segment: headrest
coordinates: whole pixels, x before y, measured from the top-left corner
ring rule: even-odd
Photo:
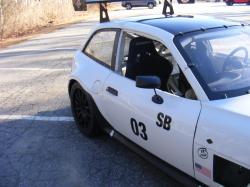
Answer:
[[[196,44],[196,48],[197,52],[202,53],[203,53],[203,54],[207,52],[207,48],[206,44],[202,41],[197,41]]]
[[[130,42],[128,58],[128,64],[134,61],[136,57],[138,54],[143,55],[147,54],[154,55],[158,54],[155,48],[153,41],[150,39],[142,37],[136,37],[138,38],[133,38]]]

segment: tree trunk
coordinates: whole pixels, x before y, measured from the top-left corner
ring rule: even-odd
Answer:
[[[0,28],[1,42],[3,38],[3,27],[4,23],[3,22],[3,18],[2,5],[2,0],[0,0]]]

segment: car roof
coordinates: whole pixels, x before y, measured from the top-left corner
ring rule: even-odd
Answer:
[[[143,24],[148,25],[162,29],[175,35],[181,33],[185,33],[205,29],[224,27],[236,26],[240,26],[242,24],[240,23],[235,21],[212,17],[202,16],[186,16],[180,15],[174,16],[156,15],[152,15],[150,16],[146,16],[134,17],[122,19],[116,21],[127,22],[135,22]]]

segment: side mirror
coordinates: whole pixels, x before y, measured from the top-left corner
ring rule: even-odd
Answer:
[[[152,89],[159,88],[161,85],[161,81],[159,77],[155,76],[137,76],[136,79],[136,87],[143,88]]]
[[[157,95],[155,88],[159,88],[161,85],[161,81],[159,77],[155,76],[137,76],[136,79],[136,87],[150,89],[154,89],[155,95],[152,97],[152,101],[157,104],[162,104],[163,102],[163,98],[161,96]]]

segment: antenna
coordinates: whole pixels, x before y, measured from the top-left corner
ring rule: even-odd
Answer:
[[[172,15],[174,14],[174,12],[172,4],[169,3],[168,0],[165,0],[164,3],[162,15],[163,13],[165,16],[169,14]],[[168,6],[170,10],[170,12],[166,12],[167,8]]]

